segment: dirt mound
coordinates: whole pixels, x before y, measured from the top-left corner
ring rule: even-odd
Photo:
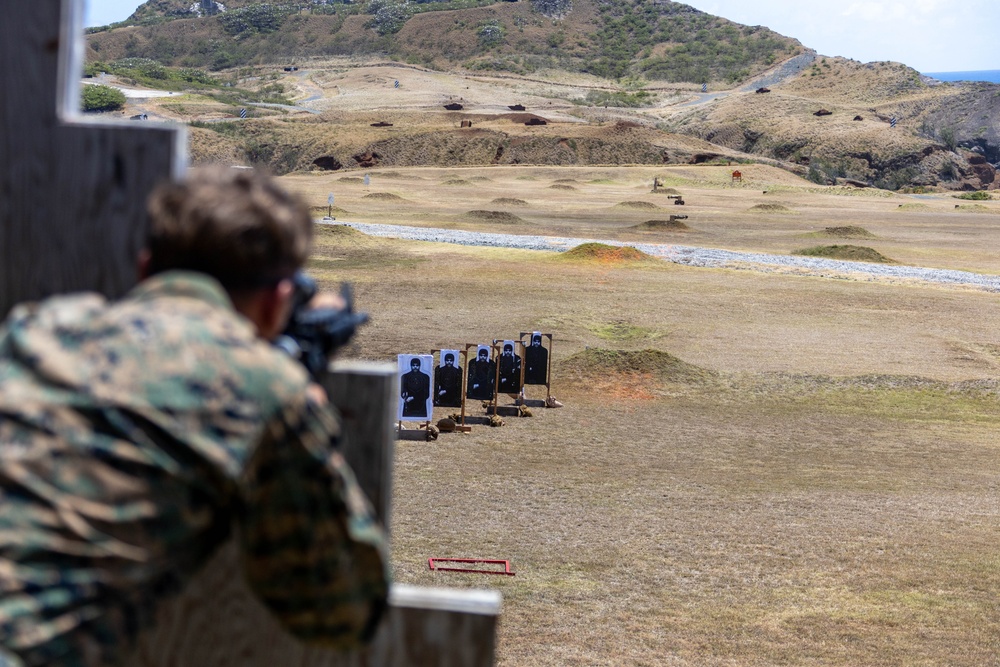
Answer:
[[[308,263],[310,270],[330,269],[336,271],[343,267],[347,252],[383,246],[383,240],[369,236],[349,226],[336,224],[317,224],[314,229],[314,254],[310,259]]]
[[[602,381],[613,375],[641,377],[645,375],[659,381],[702,382],[709,380],[715,375],[712,371],[690,364],[666,352],[654,349],[632,350],[622,350],[591,347],[572,355],[560,363],[560,376],[585,381]]]
[[[391,193],[378,192],[364,195],[362,199],[386,201],[404,201],[403,198],[398,195]]]
[[[877,238],[876,236],[864,228],[859,226],[837,226],[835,227],[825,227],[821,235],[839,238]]]
[[[662,263],[658,259],[629,246],[612,246],[600,243],[586,243],[575,247],[559,256],[563,259],[573,261],[582,261],[613,264],[640,263]]]
[[[565,184],[557,184],[559,183],[549,186],[549,189],[553,189],[571,191],[575,191],[576,189],[574,186]]]
[[[473,210],[466,213],[466,217],[476,220],[498,224],[517,224],[526,222],[522,218],[512,213],[504,211]]]
[[[315,232],[316,235],[330,238],[355,238],[360,239],[368,237],[361,232],[351,227],[340,224],[329,224],[327,225],[316,225]]]
[[[995,212],[988,207],[981,204],[972,204],[970,205],[956,205],[955,210],[967,212],[988,213]]]
[[[926,210],[930,208],[927,204],[917,203],[898,204],[897,210],[901,211],[920,210]]]
[[[465,186],[470,185],[470,181],[459,178],[452,178],[441,182],[441,185],[452,186]]]
[[[489,177],[483,176],[474,176],[467,179],[471,182],[489,182],[493,180]]]
[[[660,187],[654,192],[655,194],[672,195],[679,195],[682,193],[675,188],[668,187],[666,188]]]
[[[636,210],[656,210],[660,208],[658,205],[648,202],[642,201],[624,201],[626,202],[621,202],[615,205],[616,208],[624,208]]]
[[[575,179],[571,178],[565,178],[561,179],[558,179],[553,182],[555,183],[576,184],[579,182]]]
[[[662,231],[689,231],[691,228],[683,222],[679,220],[660,220],[655,219],[649,220],[632,227],[632,229]]]
[[[792,254],[798,255],[852,261],[858,261],[878,263],[897,263],[884,255],[869,247],[850,245],[829,245],[809,248],[796,251]]]
[[[496,205],[507,206],[528,206],[528,203],[524,200],[516,198],[502,197],[491,200],[491,203]]]
[[[310,208],[310,210],[313,216],[320,218],[329,215],[334,217],[352,215],[349,211],[339,207],[319,206],[314,206]]]
[[[793,210],[781,204],[767,203],[769,204],[757,204],[748,209],[748,212],[753,213],[772,213],[781,214],[794,213]]]
[[[344,176],[346,177],[339,178],[337,182],[348,183],[363,183],[363,178],[359,177]]]

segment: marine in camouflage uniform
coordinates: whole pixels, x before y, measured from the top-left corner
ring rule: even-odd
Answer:
[[[386,543],[369,505],[335,446],[339,426],[334,412],[307,397],[308,378],[304,369],[263,340],[254,322],[238,313],[230,294],[217,280],[200,271],[166,270],[149,277],[122,300],[111,304],[96,295],[66,296],[16,308],[0,329],[0,646],[0,665],[115,665],[129,655],[139,631],[151,623],[158,602],[181,588],[238,526],[245,574],[251,587],[289,631],[304,639],[332,646],[352,646],[372,634],[385,604],[388,587]],[[244,174],[217,176],[221,180],[260,178]]]

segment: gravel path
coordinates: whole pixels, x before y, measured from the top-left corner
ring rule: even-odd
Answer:
[[[632,243],[612,240],[471,232],[458,230],[344,222],[334,222],[319,220],[319,224],[343,225],[372,236],[489,247],[563,252],[581,244],[594,242],[617,246],[630,246],[648,254],[674,263],[697,267],[727,268],[769,272],[777,272],[833,278],[887,282],[926,282],[969,287],[992,292],[1000,292],[1000,277],[963,271],[835,260],[830,259],[732,251],[670,244]]]
[[[817,56],[815,51],[810,50],[784,62],[772,71],[742,87],[740,91],[747,92],[753,91],[761,87],[769,87],[777,85],[797,74],[811,65],[815,60]]]

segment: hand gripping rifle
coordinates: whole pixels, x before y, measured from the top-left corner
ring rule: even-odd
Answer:
[[[316,281],[299,270],[293,277],[294,291],[292,298],[292,311],[285,329],[275,341],[275,345],[303,364],[313,378],[318,380],[327,367],[329,357],[339,348],[347,344],[359,326],[369,320],[367,313],[353,311],[353,295],[350,283],[341,283],[341,295],[345,303],[344,308],[310,308],[309,304],[317,292]]]

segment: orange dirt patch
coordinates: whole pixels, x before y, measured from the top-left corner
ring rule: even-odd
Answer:
[[[631,401],[651,401],[657,398],[655,390],[659,388],[660,384],[651,372],[614,372],[602,378],[591,380],[590,387],[592,391],[615,403]]]

